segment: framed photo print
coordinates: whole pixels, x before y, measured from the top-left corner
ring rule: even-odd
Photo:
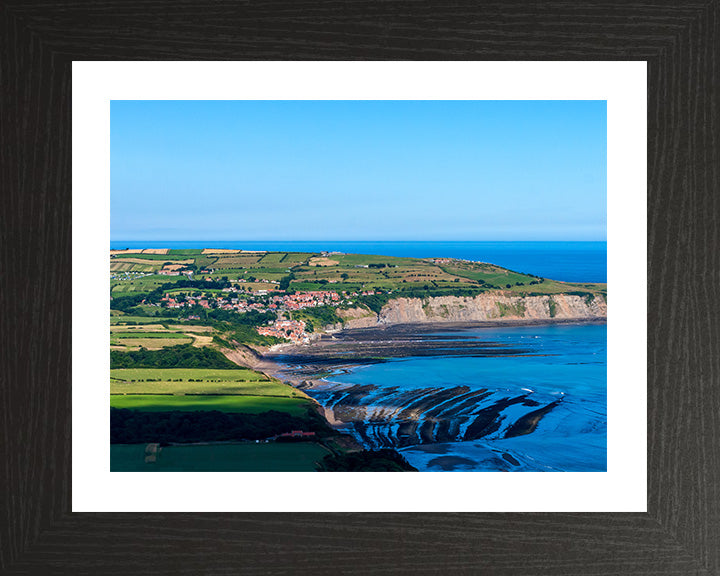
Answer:
[[[322,4],[41,4],[10,2],[0,8],[0,109],[3,254],[3,319],[0,570],[4,574],[192,573],[287,574],[461,573],[522,574],[714,574],[720,571],[718,473],[716,260],[718,164],[717,2],[642,4]]]

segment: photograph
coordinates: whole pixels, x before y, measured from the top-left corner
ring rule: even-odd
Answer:
[[[110,112],[110,470],[116,472],[296,472],[300,471],[541,472],[605,472],[607,467],[607,114],[605,101],[347,101],[149,101],[112,100]]]
[[[717,40],[720,29],[720,1],[655,3],[306,4],[200,3],[32,3],[9,0],[0,10],[2,54],[0,181],[6,198],[0,216],[5,264],[0,435],[0,574],[265,574],[459,574],[586,576],[720,574],[720,446],[717,284],[719,121]]]

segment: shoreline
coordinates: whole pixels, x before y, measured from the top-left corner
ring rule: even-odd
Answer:
[[[487,321],[447,322],[422,322],[387,324],[380,324],[370,327],[344,328],[337,330],[324,331],[313,335],[309,343],[283,343],[272,346],[259,352],[261,358],[265,361],[275,364],[273,360],[268,360],[268,353],[285,353],[289,351],[299,352],[316,348],[318,344],[324,343],[355,334],[369,334],[376,332],[380,334],[389,332],[404,333],[419,333],[431,331],[446,330],[450,331],[461,330],[535,326],[566,325],[607,324],[607,318],[584,318],[572,319],[562,318],[560,319],[507,319]]]
[[[364,436],[366,430],[378,425],[374,418],[356,422],[353,416],[348,419],[348,410],[362,409],[362,403],[355,403],[373,392],[363,389],[369,386],[350,387],[350,401],[340,406],[340,412],[320,401],[327,395],[321,387],[333,382],[333,375],[350,372],[361,366],[411,357],[434,356],[440,357],[485,355],[491,357],[537,355],[524,346],[506,345],[474,334],[470,336],[442,334],[446,332],[524,326],[528,327],[606,325],[606,318],[594,319],[534,319],[463,322],[435,322],[400,324],[363,328],[351,328],[332,333],[318,332],[310,343],[301,344],[285,343],[262,349],[247,347],[243,356],[252,360],[253,368],[303,392],[310,398],[315,412],[338,434],[352,439],[347,441],[352,450],[373,449],[374,444]],[[526,405],[536,407],[512,424],[510,437],[531,435],[543,418],[559,404],[558,400],[549,403],[545,398]],[[423,452],[444,437],[442,424],[427,424],[435,421],[431,418],[423,423],[402,422],[398,438],[401,442],[407,433],[416,433],[425,439],[411,449],[417,452]],[[449,394],[463,383],[456,383],[444,391],[426,391],[437,396],[436,402],[446,402]],[[415,398],[405,398],[400,406],[406,410],[420,401]],[[434,441],[426,438],[428,426],[440,434]],[[495,399],[495,405],[502,404],[497,411],[505,410],[507,399]],[[479,389],[469,394],[479,402],[483,395]],[[471,400],[462,396],[470,392],[459,390],[463,403]],[[484,417],[481,411],[474,415],[476,423]],[[447,337],[452,341],[451,352],[447,347]],[[353,431],[359,426],[360,437]],[[408,447],[401,443],[393,448]]]
[[[327,333],[334,335],[340,333],[353,331],[386,330],[395,328],[404,329],[410,329],[414,327],[422,328],[442,328],[446,327],[452,329],[490,328],[497,327],[553,325],[558,324],[607,324],[607,317],[589,317],[587,318],[520,318],[516,319],[508,318],[493,320],[459,321],[439,321],[381,324],[375,326],[352,328],[345,328]]]
[[[249,367],[285,382],[300,390],[318,385],[322,379],[308,375],[300,374],[288,369],[288,365],[277,360],[278,356],[315,356],[321,349],[321,345],[331,345],[342,340],[344,336],[362,335],[379,336],[374,341],[384,341],[380,337],[385,334],[404,335],[415,335],[442,330],[454,331],[471,330],[471,329],[565,325],[607,324],[607,318],[589,318],[585,319],[508,319],[488,321],[453,322],[425,322],[381,325],[361,328],[344,328],[340,330],[326,331],[315,333],[309,343],[283,343],[259,350],[252,349],[255,354]],[[333,370],[347,371],[367,363],[347,358],[346,362],[336,362]],[[313,372],[324,372],[319,365]],[[311,366],[302,366],[298,366],[309,369]]]

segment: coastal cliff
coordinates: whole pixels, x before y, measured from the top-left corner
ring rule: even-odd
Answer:
[[[397,324],[457,322],[525,320],[582,320],[605,319],[607,315],[607,302],[602,295],[585,295],[559,294],[532,296],[508,296],[500,294],[481,294],[474,297],[447,296],[423,298],[395,298],[386,303],[377,314],[365,308],[338,309],[337,314],[344,319],[344,328],[364,328]]]

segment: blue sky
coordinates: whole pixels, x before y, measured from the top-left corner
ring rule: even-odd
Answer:
[[[606,101],[112,101],[111,106],[111,240],[606,240]]]

